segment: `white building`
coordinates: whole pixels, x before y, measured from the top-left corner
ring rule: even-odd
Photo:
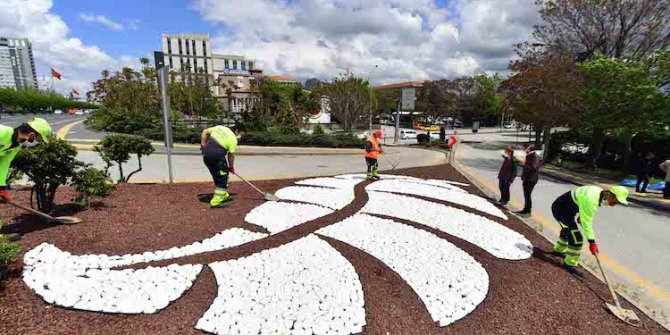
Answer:
[[[186,33],[184,34],[162,34],[162,48],[165,59],[165,63],[173,71],[181,73],[199,73],[211,76],[213,85],[211,90],[223,103],[225,108],[234,113],[239,113],[251,108],[254,102],[258,100],[253,91],[251,84],[255,76],[263,72],[255,68],[257,62],[244,56],[213,54],[209,34],[198,34]]]
[[[28,39],[24,38],[18,38],[0,37],[0,87],[6,87],[18,89],[27,89],[29,88],[38,89],[35,67],[32,50],[32,46]]]

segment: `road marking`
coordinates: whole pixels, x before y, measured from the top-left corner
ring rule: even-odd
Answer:
[[[610,258],[605,253],[599,253],[601,261],[624,277],[644,288],[657,297],[669,302],[670,302],[670,294],[658,288],[648,280],[641,277],[617,262]],[[475,172],[471,168],[460,161],[462,150],[458,150],[456,154],[456,161],[471,177],[490,190],[495,190],[496,186],[487,181]],[[544,227],[549,229],[553,232],[558,234],[560,230],[557,225],[542,216],[537,214],[533,214],[532,218],[541,223]],[[514,207],[521,208],[521,204],[519,201],[512,199],[511,202]]]
[[[59,139],[65,139],[66,136],[69,131],[76,125],[83,123],[85,120],[82,119],[68,124],[59,129],[57,133],[56,134]]]

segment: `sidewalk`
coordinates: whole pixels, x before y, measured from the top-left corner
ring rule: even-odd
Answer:
[[[603,178],[574,171],[567,170],[550,164],[542,166],[541,174],[579,186],[586,185],[594,185],[602,187],[604,189],[609,189],[611,186],[618,185],[616,182]],[[635,192],[634,188],[628,188],[630,192],[629,200],[632,202],[647,207],[670,213],[670,199],[663,199],[662,193],[648,193],[644,194]]]

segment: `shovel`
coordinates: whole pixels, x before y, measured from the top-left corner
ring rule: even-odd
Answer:
[[[8,203],[16,207],[26,211],[30,213],[41,217],[46,220],[50,222],[55,222],[68,225],[71,224],[75,224],[81,222],[81,219],[71,216],[67,216],[53,217],[49,215],[36,210],[16,203],[10,200]]]
[[[605,281],[609,289],[613,299],[613,304],[605,302],[605,306],[611,313],[624,322],[630,325],[637,327],[641,327],[641,321],[634,311],[622,308],[618,298],[609,281],[599,259],[597,253],[595,256],[599,267]]]
[[[265,200],[270,201],[278,201],[281,199],[280,198],[273,194],[264,192],[238,174],[234,173],[240,179],[245,182],[258,192],[264,196]]]

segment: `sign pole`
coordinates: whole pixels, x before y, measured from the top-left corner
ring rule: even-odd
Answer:
[[[161,95],[161,106],[163,117],[166,151],[167,155],[169,179],[169,183],[174,183],[173,175],[171,154],[172,146],[172,142],[171,129],[169,121],[170,108],[168,94],[168,86],[169,68],[164,63],[164,56],[162,52],[155,52],[154,54],[158,80],[158,85]]]
[[[396,110],[395,119],[395,125],[394,140],[394,144],[399,144],[400,130],[400,116],[401,102],[398,102]]]

